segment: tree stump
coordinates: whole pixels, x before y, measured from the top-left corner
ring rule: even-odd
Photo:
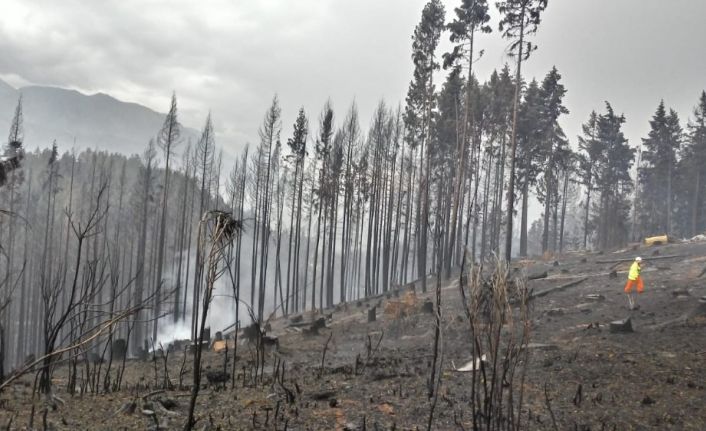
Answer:
[[[322,317],[320,317],[311,324],[309,328],[305,328],[303,332],[306,335],[308,335],[312,336],[319,335],[319,330],[322,329],[326,328],[326,318]]]
[[[427,301],[424,302],[421,308],[422,313],[433,314],[434,312],[434,306],[432,302],[427,300]]]
[[[113,360],[122,360],[125,358],[127,351],[127,343],[125,339],[120,338],[113,341],[111,348],[111,356]]]
[[[634,332],[632,326],[630,317],[627,318],[610,322],[609,329],[611,333],[629,333]]]

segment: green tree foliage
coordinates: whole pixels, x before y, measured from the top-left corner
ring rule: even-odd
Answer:
[[[526,37],[535,33],[541,20],[540,16],[547,6],[547,0],[507,0],[496,3],[497,7],[502,16],[498,27],[504,38],[511,40],[508,51],[517,58],[517,64],[515,78],[515,90],[513,108],[513,122],[510,155],[510,168],[507,198],[508,213],[506,226],[505,259],[508,263],[512,255],[512,247],[515,187],[515,171],[517,124],[517,115],[520,96],[521,78],[521,66],[523,61],[527,59],[536,48]]]
[[[527,238],[528,218],[529,196],[530,188],[536,185],[538,176],[542,169],[540,157],[541,146],[544,141],[543,118],[543,102],[539,84],[533,79],[528,86],[518,113],[517,158],[516,173],[516,180],[522,197],[520,232],[520,256],[527,256]]]
[[[542,179],[538,184],[537,194],[540,202],[544,204],[544,231],[542,241],[542,251],[554,250],[554,246],[550,247],[550,216],[556,220],[560,191],[560,185],[567,171],[570,167],[573,156],[566,137],[559,123],[560,116],[569,113],[568,109],[563,105],[563,99],[566,93],[565,87],[560,82],[561,76],[554,66],[543,80],[539,93],[541,103],[539,124],[541,144],[537,150],[536,159],[539,163],[543,172]],[[553,233],[555,241],[557,237],[556,222]],[[532,154],[523,155],[532,162]]]
[[[439,64],[436,60],[436,51],[445,23],[445,9],[440,0],[431,0],[425,5],[420,22],[415,28],[412,38],[412,58],[414,66],[413,78],[408,91],[404,117],[405,131],[405,139],[410,148],[419,148],[419,165],[421,182],[417,191],[416,227],[417,231],[416,239],[417,275],[426,274],[427,248],[427,237],[429,216],[430,158],[428,154],[431,150],[431,146],[426,144],[431,139],[432,115],[435,100],[433,78],[434,71],[439,69]],[[426,292],[426,278],[422,277],[422,290]]]
[[[598,114],[594,111],[592,111],[587,122],[582,125],[582,131],[583,135],[578,138],[579,153],[577,153],[579,178],[580,183],[585,189],[583,229],[583,248],[587,249],[588,238],[590,230],[589,220],[592,192],[595,188],[595,184],[597,176],[598,162],[604,149],[602,143],[598,138]]]
[[[663,234],[671,233],[672,210],[674,206],[674,197],[673,186],[677,163],[677,157],[682,139],[682,132],[676,112],[671,109],[668,113],[662,100],[650,122],[650,131],[647,138],[643,138],[643,148],[638,178],[639,184],[639,190],[636,210],[638,211],[639,227],[638,231],[644,235]]]
[[[454,12],[456,16],[447,26],[450,33],[450,41],[455,44],[451,52],[444,54],[444,68],[448,68],[452,66],[463,67],[462,60],[466,61],[470,69],[473,59],[474,38],[476,32],[487,33],[491,33],[491,27],[487,24],[490,19],[488,12],[488,5],[486,0],[462,0],[460,6],[455,8]]]
[[[635,157],[635,149],[631,148],[621,129],[626,120],[623,115],[617,115],[611,105],[606,101],[606,112],[598,117],[597,136],[602,150],[598,159],[598,166],[595,182],[599,197],[594,209],[593,220],[597,232],[596,244],[601,250],[625,244],[628,238],[629,232],[628,220],[630,209],[630,195],[633,190],[633,182],[630,176],[630,170]]]
[[[683,236],[693,236],[697,234],[706,232],[706,95],[706,91],[702,91],[697,105],[693,111],[693,117],[688,123],[686,136],[682,147],[681,156],[676,168],[676,186],[677,216],[676,230]]]
[[[422,143],[428,127],[429,117],[432,107],[434,90],[433,83],[433,72],[439,68],[434,56],[443,29],[445,12],[444,8],[439,0],[433,0],[425,5],[420,23],[416,26],[412,38],[412,59],[414,66],[413,78],[409,86],[404,117],[406,129],[406,140],[410,146],[415,147]]]
[[[463,113],[461,117],[456,113],[457,120],[455,124],[461,123],[460,134],[456,141],[455,152],[456,165],[454,179],[450,226],[449,245],[445,259],[447,277],[450,276],[451,266],[455,254],[455,262],[460,262],[461,256],[459,230],[459,212],[461,197],[463,193],[461,189],[465,179],[469,144],[473,130],[474,110],[481,110],[477,105],[472,104],[471,87],[475,79],[473,73],[475,32],[490,33],[491,27],[487,24],[490,19],[488,12],[488,5],[486,0],[462,0],[461,6],[454,9],[456,17],[447,27],[450,33],[450,41],[455,45],[450,53],[444,53],[444,69],[453,66],[457,75],[463,67],[467,65],[467,73],[465,99],[461,109]]]

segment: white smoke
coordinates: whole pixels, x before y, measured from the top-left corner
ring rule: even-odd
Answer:
[[[236,323],[236,310],[232,281],[227,270],[221,278],[217,280],[207,319],[207,326],[211,328],[211,335],[214,336],[216,332],[225,330],[232,331]],[[239,327],[243,327],[253,323],[247,307],[251,305],[257,311],[257,297],[254,301],[251,297],[252,255],[252,238],[251,233],[247,228],[243,235],[240,264],[240,299],[238,313]],[[189,280],[184,284],[187,290],[186,317],[185,321],[173,322],[171,315],[163,317],[160,321],[157,342],[167,343],[176,340],[191,338],[191,322],[193,311],[192,303],[193,299],[193,268],[195,253],[193,248],[190,262],[192,267],[189,272]],[[269,317],[275,308],[275,299],[273,289],[276,271],[276,260],[275,253],[276,237],[272,237],[271,241],[267,267],[267,284],[264,303],[264,318]],[[286,278],[287,258],[286,244],[288,240],[287,233],[282,234],[282,249],[280,260],[281,279],[285,282]],[[340,286],[338,275],[334,280],[334,302],[338,302]],[[311,261],[306,263],[310,266],[308,275],[309,279],[307,284],[310,290],[313,277],[313,265]],[[186,274],[186,253],[182,257],[182,280]],[[316,304],[318,308],[319,300],[320,279],[317,280]],[[307,298],[302,298],[309,307],[312,292],[308,289]],[[336,262],[337,275],[340,270],[340,262]],[[307,244],[303,243],[301,251],[303,254]],[[174,285],[169,279],[167,285]],[[311,245],[313,257],[313,239]],[[281,307],[276,313],[281,314]],[[281,292],[286,293],[283,286]],[[258,294],[256,285],[255,296]],[[183,301],[183,289],[181,295]],[[277,295],[280,301],[278,290]]]

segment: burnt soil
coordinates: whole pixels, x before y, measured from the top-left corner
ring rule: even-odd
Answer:
[[[547,277],[527,282],[534,292],[543,295],[533,300],[531,346],[525,388],[524,427],[528,429],[553,430],[550,407],[559,430],[706,430],[706,314],[695,313],[706,290],[706,242],[634,248],[612,253],[568,254],[545,260],[517,261],[518,273],[537,274],[547,271]],[[316,336],[290,327],[289,319],[272,320],[270,334],[278,337],[279,347],[267,348],[264,381],[255,384],[251,378],[254,349],[249,343],[238,342],[236,388],[220,388],[205,381],[197,402],[197,429],[357,430],[426,429],[430,406],[427,386],[433,353],[435,316],[422,310],[424,302],[433,298],[434,280],[429,281],[427,294],[417,286],[412,311],[403,316],[383,312],[387,304],[407,298],[411,285],[365,301],[347,303],[322,314],[330,318]],[[32,398],[33,375],[24,376],[0,393],[0,428],[11,422],[9,429],[45,428],[67,430],[134,430],[183,428],[186,416],[191,375],[191,355],[187,359],[182,391],[178,388],[183,351],[173,351],[168,358],[169,377],[174,389],[163,390],[163,361],[157,357],[157,378],[153,361],[128,360],[121,391],[105,393],[66,394],[66,365],[58,367],[54,380],[58,401],[49,404],[41,397]],[[472,374],[453,370],[470,359],[470,342],[456,277],[442,283],[444,372],[432,429],[471,429],[467,390]],[[629,311],[623,289],[628,264],[597,263],[636,256],[664,258],[644,264],[645,292],[637,298],[641,309]],[[204,358],[205,372],[223,369],[224,353],[208,351]],[[616,334],[608,330],[609,322],[630,317],[634,332]],[[377,321],[368,322],[368,309],[377,306]],[[327,345],[323,368],[321,364],[324,346]],[[301,317],[306,321],[314,318],[308,313]],[[564,287],[585,277],[584,281]]]

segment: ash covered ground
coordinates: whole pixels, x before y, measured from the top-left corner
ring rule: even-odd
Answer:
[[[533,293],[531,335],[522,409],[522,429],[635,430],[651,429],[706,430],[706,305],[701,300],[706,294],[706,242],[631,248],[614,253],[568,254],[545,260],[515,261],[513,274],[539,278],[526,282]],[[252,378],[255,347],[241,339],[237,346],[236,387],[205,382],[198,400],[196,429],[358,430],[426,429],[431,404],[427,386],[433,355],[435,317],[424,304],[434,300],[434,280],[430,279],[427,293],[408,285],[384,296],[342,305],[315,316],[304,314],[300,323],[284,318],[272,321],[269,335],[277,337],[278,345],[266,347],[264,379],[258,383]],[[49,406],[41,396],[32,397],[33,375],[23,376],[0,394],[0,425],[11,429],[112,430],[181,429],[185,421],[191,377],[191,357],[176,349],[167,358],[170,388],[164,389],[164,359],[153,361],[128,360],[120,392],[65,394],[66,366],[57,368],[54,382],[58,399]],[[474,373],[455,370],[471,359],[471,342],[456,276],[441,283],[443,370],[432,429],[471,429],[468,387]],[[638,299],[640,310],[630,310],[623,291],[629,260],[639,254],[646,260],[643,271],[646,290]],[[225,352],[207,352],[204,359],[205,371],[214,375],[224,367]],[[609,323],[630,317],[632,332],[612,332]],[[315,334],[308,333],[306,322],[325,316],[327,325]],[[368,322],[369,309],[376,307],[376,321]],[[231,347],[226,371],[231,372],[233,351]],[[182,387],[178,384],[183,362]]]

